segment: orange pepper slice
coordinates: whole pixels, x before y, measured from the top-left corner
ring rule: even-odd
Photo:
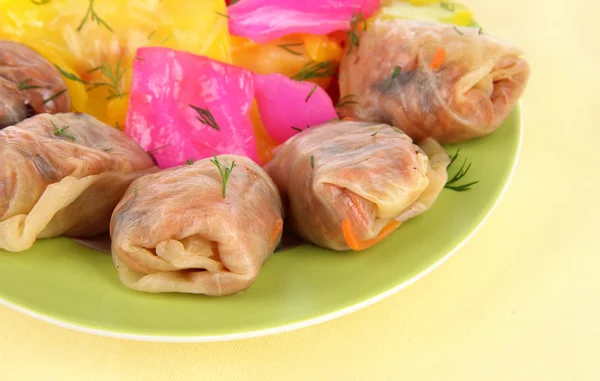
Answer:
[[[387,237],[401,225],[401,222],[396,220],[392,220],[385,225],[381,230],[377,236],[371,239],[360,241],[357,238],[354,234],[352,224],[349,219],[344,219],[342,222],[342,229],[345,241],[351,249],[355,251],[359,251],[367,249],[371,247],[380,242]]]
[[[277,244],[277,241],[283,228],[283,221],[282,219],[278,219],[273,229],[271,237],[269,244],[271,247]]]

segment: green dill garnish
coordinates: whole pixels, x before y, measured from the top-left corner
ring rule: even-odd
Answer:
[[[371,136],[373,137],[376,136],[378,132],[376,132],[370,135]]]
[[[126,69],[121,67],[120,58],[117,62],[114,73],[109,65],[105,63],[95,68],[88,70],[88,74],[99,71],[107,78],[108,82],[94,82],[87,90],[88,92],[97,88],[104,87],[108,87],[110,95],[105,99],[110,100],[116,98],[122,98],[126,94],[121,91],[119,84],[124,76]]]
[[[483,33],[483,29],[481,26],[478,31],[478,35],[484,34]]]
[[[441,7],[451,12],[454,12],[456,8],[456,6],[454,3],[450,2],[449,2],[444,1],[440,2],[440,7]]]
[[[311,155],[310,158],[310,162],[311,168],[315,169],[314,168],[314,156]]]
[[[32,3],[36,5],[42,5],[50,3],[50,1],[53,1],[51,0],[31,0]]]
[[[115,126],[117,129],[121,129],[119,122],[117,122],[119,121],[115,122]]]
[[[302,132],[303,130],[297,127],[293,126],[291,126],[291,129],[296,130],[294,131]]]
[[[193,165],[195,163],[194,159],[189,159],[187,160],[186,160],[185,164],[188,165]]]
[[[170,34],[164,38],[159,44],[160,45],[162,45],[166,43],[172,36],[172,34]]]
[[[230,16],[226,14],[216,11],[215,12],[216,14],[220,16],[225,17],[225,18],[230,19]]]
[[[274,253],[279,252],[281,249],[283,244],[283,240],[280,240],[275,249],[274,248]]]
[[[459,181],[467,174],[471,167],[471,163],[467,163],[467,159],[465,159],[461,167],[455,174],[452,178],[447,181],[445,188],[458,192],[469,191],[473,185],[474,185],[480,182],[476,181],[460,185],[456,184]],[[460,148],[451,158],[451,160],[447,168],[449,169],[455,161],[456,161],[460,154]]]
[[[366,31],[367,27],[366,21],[362,12],[360,12],[356,15],[352,15],[350,21],[351,29],[347,32],[349,49],[348,50],[347,55],[351,54],[354,47],[359,47],[359,40],[357,30],[359,22],[364,22],[364,31]]]
[[[384,91],[388,90],[392,83],[395,78],[400,74],[401,68],[400,66],[395,66],[392,73],[390,77],[386,83],[383,89],[383,91]]]
[[[454,30],[460,35],[464,35],[465,34],[456,27],[458,26],[454,26]]]
[[[152,38],[155,34],[157,30],[156,29],[154,30],[149,34],[147,39],[149,40],[153,39]]]
[[[287,51],[292,54],[300,56],[304,55],[303,54],[303,53],[295,51],[290,48],[291,47],[303,46],[303,43],[291,43],[289,44],[278,44],[277,47],[281,48]]]
[[[136,56],[134,59],[140,61],[145,61],[143,58],[139,57]]]
[[[316,84],[315,84],[310,92],[306,98],[305,101],[307,103],[312,95],[313,95],[316,90],[318,85]]]
[[[69,139],[74,141],[76,138],[65,131],[70,127],[68,126],[64,126],[61,128],[55,125],[55,124],[51,119],[51,122],[54,128],[54,135],[57,136],[63,136]]]
[[[226,196],[226,188],[230,175],[232,171],[235,166],[235,162],[232,162],[232,163],[230,167],[223,167],[219,160],[217,156],[213,154],[214,159],[210,159],[210,160],[217,168],[222,178],[222,194],[224,199]]]
[[[101,149],[105,152],[109,152],[113,151],[113,147],[109,147]]]
[[[207,108],[205,109],[190,104],[188,105],[198,113],[199,117],[196,117],[197,120],[206,125],[213,128],[218,131],[220,131],[220,128],[211,112]]]
[[[68,90],[66,89],[62,89],[64,90],[59,91],[48,98],[43,100],[43,104],[49,103],[50,102],[54,100],[63,94]]]
[[[152,154],[161,150],[170,146],[171,144],[168,143],[153,149],[149,151],[147,152],[151,154]]]
[[[23,90],[36,89],[43,88],[42,86],[38,86],[28,85],[28,83],[33,79],[31,78],[27,78],[18,85],[18,90],[23,91]]]
[[[133,191],[133,195],[135,196],[137,195],[140,188],[140,186],[136,186]]]
[[[336,70],[338,65],[332,60],[325,60],[327,61],[318,62],[312,61],[308,63],[295,75],[291,79],[299,81],[302,81],[314,78],[325,78],[330,77],[336,75]]]
[[[353,94],[349,94],[345,96],[339,99],[340,100],[336,103],[335,108],[340,108],[350,104],[358,104],[359,102],[351,100],[351,98],[357,97]]]
[[[87,11],[83,19],[80,24],[76,30],[80,32],[86,23],[89,17],[91,16],[91,21],[95,21],[98,25],[102,25],[111,32],[114,33],[113,29],[101,18],[96,14],[93,8],[94,0],[88,0],[89,2],[89,6]]]
[[[79,82],[86,85],[89,83],[85,81],[76,75],[72,73],[67,72],[60,67],[56,65],[55,66],[65,78],[66,78],[73,81]]]

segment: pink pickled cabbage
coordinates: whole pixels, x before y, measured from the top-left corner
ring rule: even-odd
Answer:
[[[249,38],[259,43],[265,43],[293,33],[304,33],[316,35],[326,34],[339,30],[350,30],[350,21],[353,15],[357,15],[361,12],[366,19],[374,14],[380,7],[380,0],[240,0],[228,8],[230,33]]]
[[[298,82],[278,74],[260,75],[241,68],[189,53],[160,47],[138,48],[134,65],[129,107],[127,116],[126,133],[156,158],[159,167],[166,168],[180,165],[190,159],[197,160],[217,154],[236,154],[246,156],[258,162],[257,146],[250,115],[250,110],[255,96],[265,129],[278,144],[299,132],[291,126],[304,130],[306,126],[320,124],[338,116],[331,101],[324,89],[307,82]],[[199,110],[208,110],[215,122],[206,119]]]
[[[338,117],[331,99],[325,91],[318,86],[313,90],[315,84],[308,82],[297,82],[279,74],[272,74],[268,75],[255,75],[256,98],[260,114],[267,133],[280,145],[298,132],[313,125],[317,125]]]

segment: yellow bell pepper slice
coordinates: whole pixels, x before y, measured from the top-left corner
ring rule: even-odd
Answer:
[[[308,64],[316,62],[318,63],[328,61],[335,65],[340,61],[343,52],[341,41],[326,35],[319,35],[296,34],[283,37],[265,44],[259,44],[247,38],[236,36],[231,36],[232,60],[234,64],[260,74],[269,74],[278,73],[292,78],[297,74]],[[308,80],[318,84],[325,89],[331,83],[332,77],[310,78]]]
[[[225,62],[231,62],[230,45],[225,0],[205,0],[198,2],[183,0],[162,1],[158,0],[38,0],[34,1],[14,0],[0,0],[0,38],[17,41],[29,46],[61,69],[75,110],[88,113],[109,124],[124,128],[132,73],[132,65],[137,48],[145,46],[164,46],[206,56]]]
[[[406,1],[398,0],[384,0],[379,13],[375,16],[384,19],[388,19],[403,18],[430,21],[446,23],[462,26],[469,26],[474,23],[472,11],[465,6],[459,3],[451,1],[411,0]]]

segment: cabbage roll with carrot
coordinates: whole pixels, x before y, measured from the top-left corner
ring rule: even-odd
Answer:
[[[388,236],[404,221],[416,216],[430,208],[445,185],[447,178],[446,168],[451,160],[439,144],[432,139],[426,139],[417,146],[408,136],[398,129],[385,124],[349,121],[337,121],[308,129],[290,139],[276,150],[274,158],[265,168],[276,184],[289,208],[288,221],[295,232],[302,238],[323,247],[338,250],[361,250],[371,247]]]
[[[246,157],[231,155],[222,155],[180,167],[141,177],[132,184],[114,212],[111,223],[112,255],[122,283],[131,289],[148,292],[173,292],[203,294],[216,296],[233,294],[247,289],[256,279],[263,264],[272,254],[280,241],[283,227],[283,208],[276,186],[262,168]]]
[[[66,113],[62,114],[40,114],[0,131],[0,249],[17,252],[26,250],[31,247],[37,238],[48,238],[57,236],[80,237],[94,236],[108,231],[110,218],[115,207],[131,182],[139,176],[155,169],[153,160],[145,151],[121,132],[85,114]]]
[[[0,40],[0,129],[17,123],[31,116],[42,113],[71,112],[71,101],[61,74],[55,67],[36,52],[25,45],[9,41]]]
[[[376,19],[367,29],[357,29],[341,64],[340,75],[340,89],[345,105],[340,111],[341,115],[368,121],[389,123],[400,128],[414,139],[419,140],[430,137],[443,144],[461,142],[489,134],[498,128],[507,117],[524,91],[530,74],[529,64],[522,56],[523,52],[515,46],[487,35],[481,29],[401,19],[387,20]]]

